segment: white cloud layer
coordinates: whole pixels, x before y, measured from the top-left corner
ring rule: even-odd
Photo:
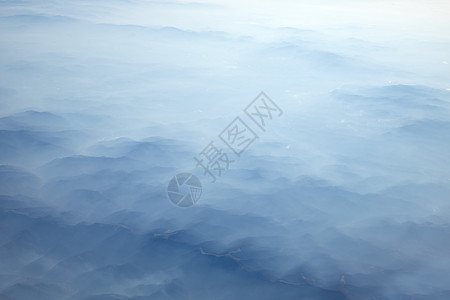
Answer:
[[[97,1],[0,1],[0,263],[0,298],[11,299],[409,299],[449,299],[449,291],[450,135],[450,56],[448,1],[243,1]],[[269,122],[266,132],[254,127],[259,137],[213,184],[192,159],[213,140],[219,143],[219,134],[237,115],[250,122],[242,111],[262,89],[283,109],[283,115]],[[203,193],[197,205],[182,209],[167,200],[167,184],[174,174],[191,171],[202,181]]]

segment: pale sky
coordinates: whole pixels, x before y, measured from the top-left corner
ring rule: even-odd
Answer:
[[[159,25],[164,24],[189,29],[207,29],[244,32],[254,25],[273,27],[293,27],[301,29],[341,31],[347,34],[356,34],[361,29],[365,30],[364,36],[382,40],[403,36],[418,37],[426,39],[446,39],[450,30],[450,1],[435,0],[429,1],[360,1],[351,0],[341,1],[296,1],[292,0],[270,1],[264,1],[248,0],[244,2],[235,0],[211,0],[198,2],[180,1],[184,5],[169,4],[165,2],[143,2],[113,11],[110,15],[110,21],[126,24]]]
[[[321,0],[317,1],[307,0],[298,1],[290,0],[267,1],[247,0],[203,0],[197,1],[119,1],[103,2],[57,1],[51,5],[40,4],[20,6],[11,6],[6,10],[1,10],[0,15],[37,12],[52,15],[67,15],[98,22],[147,26],[171,26],[194,30],[217,30],[243,34],[254,35],[259,27],[292,27],[300,29],[316,30],[376,40],[386,40],[409,37],[430,40],[449,41],[450,23],[450,1],[444,0],[403,0],[389,1],[385,0],[369,1],[344,0],[338,1]]]

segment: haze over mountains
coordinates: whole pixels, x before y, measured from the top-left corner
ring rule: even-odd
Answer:
[[[449,6],[441,1],[388,2],[344,1],[338,4],[327,1],[275,1],[262,4],[232,1],[0,1],[0,299],[394,299],[450,299],[450,65],[449,21],[443,17]],[[212,141],[227,149],[217,136],[237,115],[253,126],[242,110],[263,90],[283,111],[283,115],[270,121],[265,132],[253,127],[259,137],[240,157],[231,156],[234,161],[214,184],[193,159]],[[188,208],[176,207],[167,199],[167,183],[180,172],[193,172],[202,182],[203,192],[198,204]]]

